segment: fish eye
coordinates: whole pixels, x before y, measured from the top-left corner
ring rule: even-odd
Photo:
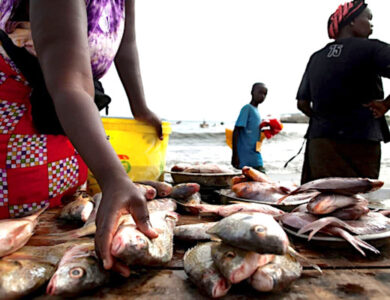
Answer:
[[[84,274],[84,270],[80,267],[74,267],[76,268],[72,268],[69,273],[71,278],[77,279],[78,278],[82,277]]]
[[[232,258],[236,257],[236,253],[232,251],[227,251],[229,252],[226,252],[224,256],[227,258]]]
[[[261,234],[265,233],[266,230],[265,227],[261,226],[262,225],[258,225],[254,227],[253,230],[255,233]]]

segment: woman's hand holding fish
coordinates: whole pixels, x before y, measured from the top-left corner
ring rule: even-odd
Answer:
[[[129,276],[130,272],[128,267],[114,258],[111,253],[111,246],[112,240],[118,228],[121,216],[127,214],[131,214],[135,221],[139,230],[150,238],[156,238],[158,235],[152,227],[149,220],[149,213],[147,207],[145,198],[134,185],[129,178],[124,178],[120,180],[115,180],[115,184],[110,184],[103,186],[103,196],[96,217],[96,227],[95,244],[96,252],[103,261],[105,269],[112,269],[120,273],[124,276]]]

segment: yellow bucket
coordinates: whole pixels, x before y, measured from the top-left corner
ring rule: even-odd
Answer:
[[[133,119],[121,118],[113,118],[103,117],[102,122],[109,140],[117,154],[130,178],[134,181],[145,180],[158,180],[162,179],[165,166],[165,157],[171,128],[169,122],[162,122],[164,141],[159,140],[153,127],[143,122],[137,121]],[[101,191],[93,174],[89,171],[87,184],[89,194],[94,194]]]

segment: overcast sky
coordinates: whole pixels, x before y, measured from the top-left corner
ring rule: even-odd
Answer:
[[[171,120],[235,120],[242,106],[250,101],[250,91],[252,83],[262,81],[269,87],[267,101],[259,106],[260,113],[263,117],[270,114],[276,117],[283,113],[297,113],[295,97],[297,89],[310,55],[330,41],[327,36],[326,25],[329,16],[343,1],[329,0],[178,0],[137,0],[136,5],[136,29],[141,68],[147,102],[160,118]],[[110,116],[131,116],[126,97],[113,66],[103,79],[103,84],[106,91],[113,99],[110,109]],[[388,14],[390,7],[390,0],[372,0],[367,2],[373,13],[374,34],[370,37],[390,43],[390,21]],[[390,79],[384,79],[385,92],[390,94]]]

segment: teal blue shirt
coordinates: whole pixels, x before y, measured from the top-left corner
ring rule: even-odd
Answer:
[[[263,166],[263,162],[261,154],[258,152],[256,152],[256,144],[260,139],[260,130],[259,126],[261,122],[261,118],[257,108],[250,104],[246,104],[241,110],[238,118],[235,124],[236,127],[242,127],[242,130],[240,130],[237,143],[237,152],[240,163],[240,168],[247,166],[256,167]]]

